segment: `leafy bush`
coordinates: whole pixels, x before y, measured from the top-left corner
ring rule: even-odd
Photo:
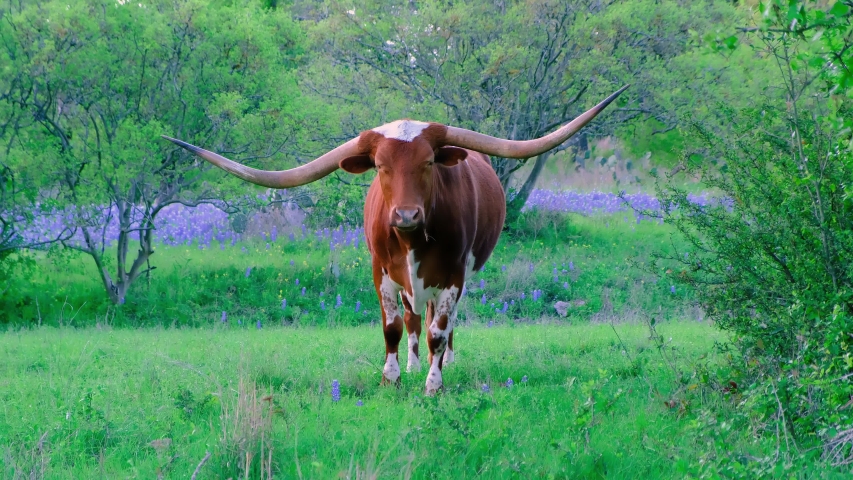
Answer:
[[[763,96],[747,109],[716,107],[720,127],[693,118],[687,136],[696,144],[686,152],[681,165],[659,183],[658,194],[666,218],[689,242],[691,249],[657,257],[653,268],[694,289],[700,303],[721,329],[732,331],[739,356],[733,357],[745,404],[753,410],[758,428],[774,433],[790,451],[797,451],[797,442],[811,442],[818,436],[837,446],[839,431],[853,427],[848,401],[853,397],[853,387],[849,381],[853,367],[850,333],[853,322],[853,209],[849,182],[853,175],[849,79],[823,67],[833,61],[843,66],[845,52],[833,30],[849,28],[850,10],[839,3],[827,11],[812,10],[809,2],[794,2],[799,9],[778,9],[775,1],[762,5],[769,22],[758,27],[757,39],[748,36],[758,58],[766,58],[779,64],[778,85],[768,85]],[[720,193],[720,202],[709,207],[689,202],[685,189],[674,186],[677,172],[683,169]],[[803,40],[803,28],[827,28],[829,40],[823,43]],[[850,460],[850,442],[834,450],[835,464]]]

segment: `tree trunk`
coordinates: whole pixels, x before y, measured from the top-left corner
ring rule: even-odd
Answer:
[[[547,160],[550,156],[551,152],[545,152],[537,157],[533,169],[524,183],[512,199],[508,199],[507,206],[507,216],[506,225],[512,226],[518,218],[524,205],[525,205],[544,167]]]

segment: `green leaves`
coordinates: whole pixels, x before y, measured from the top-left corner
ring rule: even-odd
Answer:
[[[833,6],[829,9],[828,14],[840,18],[845,17],[850,14],[851,7],[844,3],[840,0],[836,0]]]

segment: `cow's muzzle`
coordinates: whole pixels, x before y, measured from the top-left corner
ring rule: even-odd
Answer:
[[[391,225],[401,231],[412,231],[423,225],[424,221],[424,215],[423,210],[420,206],[416,208],[395,208],[392,215],[391,221]]]

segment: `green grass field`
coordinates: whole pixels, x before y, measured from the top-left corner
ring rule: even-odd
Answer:
[[[160,247],[151,279],[139,279],[123,307],[109,305],[87,257],[35,255],[33,267],[6,291],[0,323],[0,473],[9,479],[152,478],[295,478],[431,478],[846,478],[819,462],[820,450],[811,449],[792,458],[766,432],[774,426],[751,416],[738,389],[729,387],[734,361],[720,348],[728,338],[702,318],[689,290],[673,291],[667,273],[640,268],[653,251],[684,250],[668,226],[624,221],[620,216],[587,218],[530,214],[513,234],[504,234],[486,268],[472,279],[460,306],[455,341],[457,360],[444,371],[445,391],[434,397],[423,396],[426,371],[403,375],[401,388],[379,386],[384,355],[384,342],[365,249],[331,250],[322,242],[245,243],[225,250],[184,247]],[[556,301],[572,301],[567,317],[558,317],[553,306]],[[332,401],[333,380],[340,384],[340,402]],[[506,301],[515,301],[505,313],[496,312]],[[529,298],[533,289],[542,290],[542,299]]]
[[[26,478],[30,471],[43,472],[46,478],[188,478],[208,451],[212,454],[196,478],[242,478],[249,457],[249,478],[262,478],[261,457],[276,478],[667,478],[687,476],[709,453],[695,411],[713,406],[722,415],[729,408],[724,397],[695,388],[697,379],[675,377],[691,370],[690,360],[707,354],[722,335],[705,323],[675,322],[657,326],[660,334],[671,343],[661,351],[649,339],[649,329],[642,325],[538,325],[486,328],[481,326],[461,327],[456,333],[457,361],[445,370],[446,391],[431,399],[423,396],[425,372],[403,375],[401,388],[379,387],[385,347],[379,327],[242,329],[238,328],[114,330],[47,328],[4,333],[0,339],[0,437],[6,478]],[[330,391],[334,379],[340,380],[341,401],[333,403]],[[749,449],[743,437],[733,433],[732,444]],[[503,386],[509,377],[515,382],[511,389]]]

